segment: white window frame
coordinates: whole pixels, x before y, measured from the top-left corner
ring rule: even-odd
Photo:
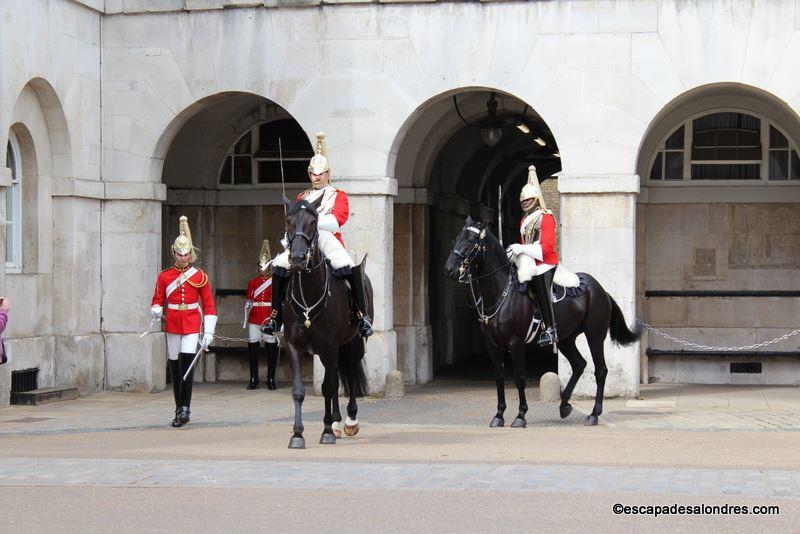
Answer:
[[[256,147],[260,146],[260,127],[267,123],[288,118],[290,116],[280,116],[273,119],[255,124],[236,139],[225,154],[218,169],[217,178],[217,184],[219,189],[227,189],[236,190],[244,188],[273,189],[281,190],[284,186],[280,183],[258,183],[258,162],[263,161],[280,161],[280,158],[272,158],[254,157],[252,152]],[[221,182],[221,173],[227,159],[233,156],[243,156],[243,154],[234,154],[234,147],[249,133],[251,136],[251,152],[250,156],[251,162],[251,178],[249,183],[230,184]],[[302,188],[307,186],[307,182],[285,182],[286,188]],[[284,157],[283,162],[298,161],[307,161],[307,158],[294,158]],[[234,169],[232,164],[231,173],[232,182],[234,181]]]
[[[11,170],[12,176],[12,185],[6,189],[6,224],[5,228],[6,236],[6,254],[5,269],[7,273],[22,273],[22,249],[21,244],[22,234],[21,230],[22,220],[21,205],[22,171],[21,152],[19,143],[15,134],[10,131],[9,136],[9,143],[14,160]],[[9,258],[8,234],[10,229],[13,236],[13,247]],[[13,220],[8,220],[8,208],[9,202],[13,207]]]
[[[769,180],[769,126],[775,127],[788,141],[789,145],[790,174],[791,176],[791,152],[798,149],[798,145],[790,135],[778,124],[763,115],[741,108],[715,108],[694,114],[679,123],[675,124],[661,140],[651,156],[647,171],[647,178],[646,182],[648,187],[707,187],[711,185],[748,187],[761,186],[779,187],[794,186],[800,186],[800,179]],[[760,136],[762,155],[761,160],[711,161],[701,160],[691,161],[692,131],[694,119],[721,112],[742,113],[759,119],[761,126]],[[759,180],[691,180],[691,167],[692,163],[736,164],[756,163],[760,165]],[[684,127],[683,170],[683,178],[679,180],[668,180],[664,178],[667,152],[678,152],[680,149],[666,149],[665,144],[672,134],[682,126]],[[658,154],[662,154],[662,179],[651,179],[650,174]]]

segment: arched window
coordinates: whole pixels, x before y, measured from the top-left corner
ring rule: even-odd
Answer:
[[[674,129],[659,146],[651,164],[649,178],[651,184],[672,182],[727,181],[734,183],[744,181],[776,182],[800,179],[800,162],[797,145],[778,126],[767,119],[748,112],[737,110],[723,110],[692,117],[688,119]]]
[[[309,159],[313,156],[313,150],[304,131],[294,119],[285,118],[262,123],[252,128],[237,140],[225,156],[219,175],[219,185],[248,186],[281,183],[281,153],[283,162],[283,170],[286,182],[307,182],[306,171]]]
[[[22,169],[19,144],[14,133],[10,131],[9,140],[7,145],[6,166],[11,169],[12,185],[6,190],[6,224],[5,228],[6,248],[6,272],[21,272],[21,220],[21,185]]]

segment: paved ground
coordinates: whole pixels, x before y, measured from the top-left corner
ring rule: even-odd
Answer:
[[[171,394],[141,395],[110,393],[38,407],[11,407],[0,411],[0,532],[55,530],[69,532],[140,531],[215,531],[330,532],[351,529],[368,532],[455,532],[540,530],[546,527],[561,530],[663,531],[711,529],[737,532],[794,530],[800,515],[800,415],[800,388],[737,386],[645,386],[639,400],[607,399],[599,427],[584,427],[581,422],[593,403],[579,399],[570,418],[560,420],[555,403],[538,402],[536,388],[529,389],[528,429],[488,429],[496,401],[491,382],[444,382],[410,389],[405,399],[364,399],[360,404],[361,433],[331,446],[319,445],[322,398],[309,396],[304,404],[307,450],[287,450],[293,411],[289,389],[246,391],[241,384],[196,384],[192,423],[181,430],[168,427],[172,409]],[[728,513],[648,516],[613,513],[615,505],[749,506],[747,516]],[[516,415],[516,394],[509,388],[507,422]],[[754,506],[778,506],[780,514],[754,515]]]

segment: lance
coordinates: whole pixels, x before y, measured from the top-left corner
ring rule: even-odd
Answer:
[[[498,235],[500,242],[501,246],[503,246],[503,238],[502,215],[502,185],[498,185]]]
[[[285,186],[284,169],[282,155],[282,144],[280,136],[278,139],[279,151],[279,158],[281,174],[281,178],[283,197],[285,200],[286,196]],[[287,216],[287,211],[286,204],[282,202],[284,208],[285,216]]]

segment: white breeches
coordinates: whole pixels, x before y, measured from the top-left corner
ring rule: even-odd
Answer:
[[[261,333],[260,329],[260,325],[249,323],[247,324],[248,332],[248,343],[257,343],[263,340],[264,342],[269,343],[276,343],[275,336]]]
[[[190,353],[193,355],[197,352],[198,344],[199,334],[182,335],[178,334],[166,333],[168,358],[171,360],[178,360],[178,353]]]
[[[331,264],[334,269],[339,269],[346,266],[353,267],[354,263],[348,252],[344,248],[341,243],[331,232],[323,230],[319,230],[319,234],[318,243],[320,250],[325,257],[330,260]],[[289,258],[289,251],[285,250],[274,259],[273,265],[281,267],[285,269],[290,269]]]
[[[519,254],[513,258],[518,272],[518,278],[520,282],[528,282],[534,277],[542,274],[556,267],[555,265],[545,264],[543,263],[537,266],[535,260],[531,257],[525,254]]]

